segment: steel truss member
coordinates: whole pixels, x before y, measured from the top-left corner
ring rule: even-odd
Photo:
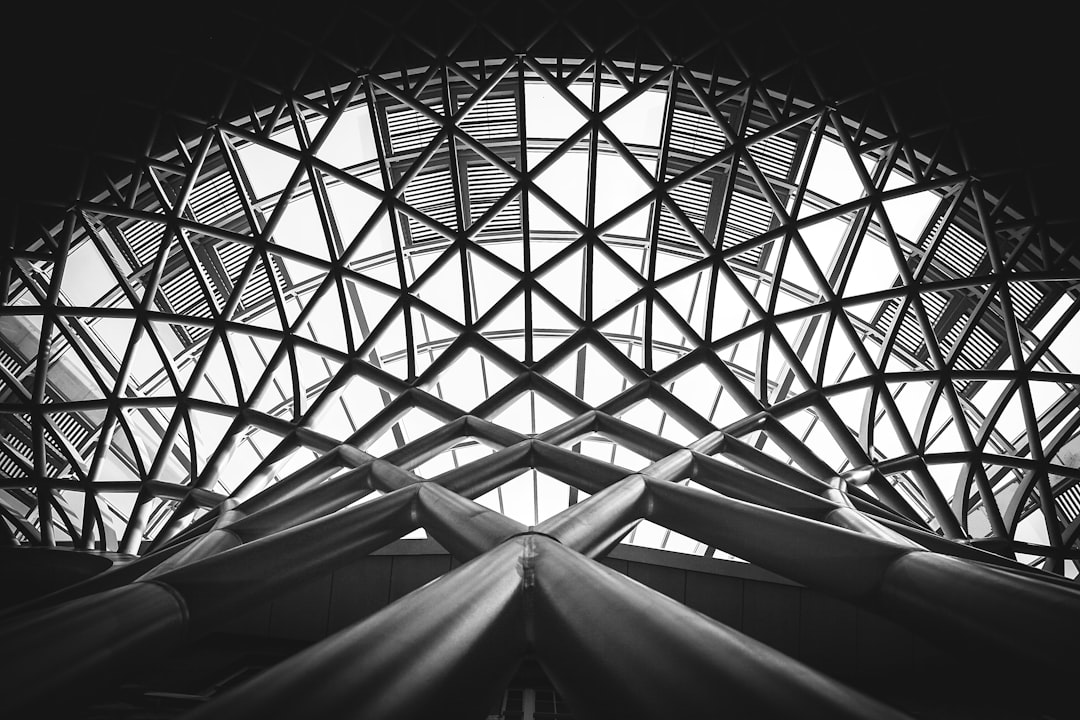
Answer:
[[[358,59],[310,42],[291,82],[271,84],[243,69],[222,71],[228,85],[212,112],[156,110],[155,132],[140,152],[90,162],[87,183],[54,217],[4,251],[0,289],[0,541],[119,558],[109,570],[1,611],[0,644],[10,661],[0,677],[5,710],[25,713],[124,679],[205,638],[252,607],[407,537],[429,537],[454,559],[453,570],[192,710],[191,717],[482,717],[528,658],[580,717],[909,717],[903,711],[603,565],[615,548],[635,545],[751,564],[948,646],[1015,665],[1021,683],[1065,684],[1080,631],[1080,474],[1075,461],[1080,432],[1078,261],[1070,246],[1013,189],[967,165],[949,133],[916,135],[894,122],[884,95],[830,95],[810,60],[756,69],[721,32],[691,53],[674,53],[638,14],[623,35],[603,43],[557,19],[518,39],[484,13],[461,10],[469,23],[434,47],[398,24]]]

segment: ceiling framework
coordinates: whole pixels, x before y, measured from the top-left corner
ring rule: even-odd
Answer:
[[[381,454],[467,412],[532,435],[596,409],[683,444],[717,429],[817,476],[845,478],[857,496],[918,525],[1073,576],[1080,504],[1071,450],[1080,422],[1074,361],[1075,276],[1052,237],[987,192],[971,172],[950,170],[893,135],[849,121],[835,106],[780,96],[753,78],[737,80],[597,57],[543,59],[512,54],[483,62],[444,62],[388,75],[362,75],[312,96],[285,96],[245,119],[208,124],[174,152],[144,159],[104,195],[78,202],[62,224],[10,264],[3,317],[3,528],[12,541],[134,551],[165,540],[229,496],[245,498],[340,443]],[[572,441],[573,450],[633,469],[648,457],[599,433]],[[467,440],[426,467],[428,473],[465,464],[493,449]],[[682,539],[682,550],[710,555],[716,548]],[[483,501],[505,511],[502,489]],[[552,480],[532,476],[533,496]],[[581,497],[564,487],[561,507]]]
[[[404,536],[432,536],[464,565],[200,710],[200,717],[264,716],[301,699],[303,711],[401,717],[436,712],[466,693],[481,704],[500,689],[522,654],[535,655],[561,694],[584,716],[609,716],[616,697],[625,716],[655,717],[713,707],[717,697],[756,716],[903,717],[880,703],[609,571],[596,562],[620,542],[752,563],[953,644],[987,649],[1059,681],[1080,628],[1074,579],[1080,572],[1080,301],[1072,249],[1000,184],[957,162],[948,135],[920,137],[866,118],[891,117],[880,96],[828,97],[809,66],[797,64],[771,74],[703,69],[718,44],[690,57],[639,55],[582,40],[574,52],[541,52],[488,28],[483,56],[413,47],[405,64],[388,53],[361,69],[314,52],[305,72],[327,60],[333,71],[281,89],[236,72],[234,89],[215,113],[163,113],[142,155],[99,158],[90,168],[103,182],[63,206],[63,219],[5,251],[0,293],[0,541],[124,553],[131,562],[9,614],[0,634],[21,665],[1,678],[9,707],[36,707],[62,682],[75,687],[147,662],[262,598]],[[641,666],[675,668],[642,677]],[[748,665],[765,683],[744,682]]]

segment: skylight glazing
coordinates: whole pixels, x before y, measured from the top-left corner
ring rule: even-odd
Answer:
[[[1045,569],[1074,576],[1080,509],[1078,478],[1080,327],[1075,278],[1053,267],[1055,241],[962,170],[946,169],[896,136],[867,129],[831,106],[779,96],[760,84],[699,75],[682,68],[512,57],[494,62],[442,64],[384,76],[364,76],[315,96],[287,98],[249,117],[213,123],[175,152],[152,158],[102,196],[82,201],[34,247],[14,260],[0,311],[0,488],[1,525],[17,541],[133,551],[174,534],[228,497],[249,498],[344,444],[432,481],[530,438],[586,456],[614,478],[645,470],[680,446],[754,471],[770,458],[840,484],[864,503],[954,538],[1013,553]],[[528,454],[477,500],[525,525],[536,525],[589,495]],[[731,557],[714,548],[643,521],[623,541],[688,553]],[[719,440],[717,429],[748,446],[741,454]],[[466,415],[472,423],[432,440]]]

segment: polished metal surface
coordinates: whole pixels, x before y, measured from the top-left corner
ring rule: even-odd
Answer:
[[[295,716],[386,718],[481,716],[524,660],[535,661],[580,717],[908,717],[902,712],[600,564],[619,542],[746,562],[894,621],[944,646],[984,652],[1028,682],[1064,687],[1080,635],[1080,474],[1075,455],[1080,436],[1080,269],[1071,239],[1000,177],[949,151],[952,136],[901,127],[877,92],[835,96],[806,57],[768,71],[743,61],[719,25],[693,53],[673,50],[636,14],[624,38],[605,44],[558,18],[525,43],[483,13],[457,8],[470,22],[432,48],[396,24],[385,37],[408,45],[399,58],[383,46],[344,60],[314,43],[293,84],[266,84],[240,70],[214,112],[159,109],[162,134],[134,156],[102,154],[79,192],[50,206],[54,220],[18,237],[0,261],[0,542],[124,554],[131,561],[0,614],[0,646],[12,661],[0,676],[4,708],[19,712],[59,706],[58,687],[76,694],[118,682],[257,604],[414,532],[435,539],[456,561],[449,573],[194,711],[192,718]]]

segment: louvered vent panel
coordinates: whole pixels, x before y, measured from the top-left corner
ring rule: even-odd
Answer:
[[[722,151],[726,146],[726,139],[722,131],[709,116],[677,106],[673,112],[670,141],[670,147],[673,152],[708,157]]]
[[[221,227],[227,219],[240,215],[243,210],[241,202],[228,172],[222,172],[211,179],[199,182],[193,190],[189,199],[188,208],[198,222],[211,226]]]
[[[518,124],[515,97],[493,97],[489,96],[479,103],[459,123],[459,127],[475,139],[483,142],[517,138],[518,134]]]
[[[452,182],[449,170],[444,168],[418,175],[406,188],[404,198],[413,208],[452,229],[456,227],[456,207]],[[413,244],[444,239],[442,234],[413,218],[409,218],[408,225]]]
[[[500,170],[486,164],[475,164],[469,166],[467,170],[468,189],[470,208],[470,222],[475,223],[496,202],[503,198],[513,185],[513,180]],[[488,221],[480,231],[480,235],[494,235],[520,230],[520,199],[516,198]]]
[[[419,151],[428,145],[435,136],[439,129],[437,125],[424,115],[411,108],[395,108],[387,110],[386,117],[392,154],[410,153]]]

